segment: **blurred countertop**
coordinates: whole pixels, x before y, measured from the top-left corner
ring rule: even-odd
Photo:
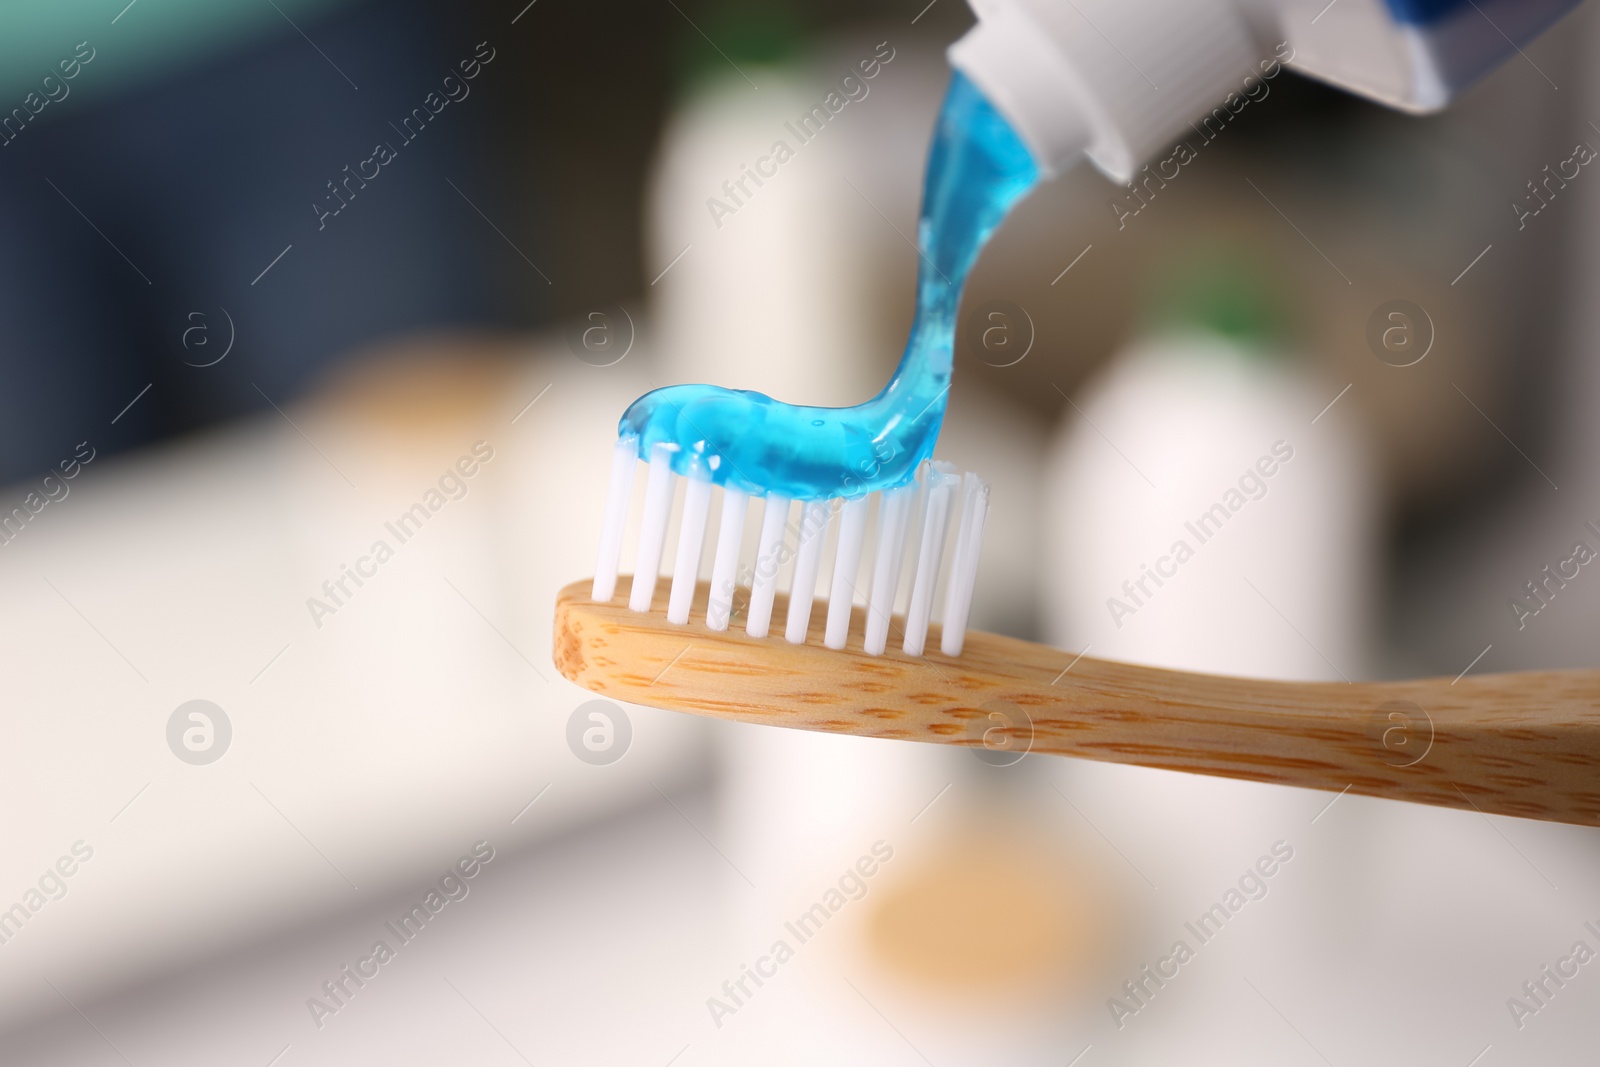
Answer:
[[[163,966],[354,904],[448,860],[480,838],[507,848],[704,776],[703,724],[691,718],[631,707],[632,746],[618,763],[590,767],[568,751],[566,718],[586,696],[550,666],[550,608],[557,588],[592,570],[592,523],[572,519],[597,514],[615,413],[646,388],[629,365],[597,371],[552,344],[421,345],[353,372],[312,402],[130,458],[96,458],[0,552],[0,642],[8,668],[0,804],[11,813],[0,858],[0,909],[13,905],[78,841],[94,853],[0,949],[0,1025],[54,1005],[50,982],[91,995]],[[168,720],[180,705],[201,698],[223,709],[232,739],[215,763],[192,766],[169,749]],[[394,550],[329,616],[307,607],[382,540]],[[403,543],[388,527],[416,503],[442,505]],[[470,477],[441,480],[475,446],[493,456]]]

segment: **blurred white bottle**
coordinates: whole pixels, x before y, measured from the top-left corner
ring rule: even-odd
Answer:
[[[1152,329],[1119,354],[1065,411],[1051,447],[1047,480],[1046,626],[1051,642],[1076,650],[1092,644],[1094,655],[1180,669],[1290,679],[1354,680],[1366,673],[1374,577],[1375,485],[1352,421],[1356,401],[1333,402],[1341,387],[1313,381],[1274,336],[1272,303],[1242,268],[1225,260],[1191,267],[1172,287]]]
[[[1046,470],[1046,631],[1051,642],[1072,652],[1175,669],[1298,680],[1359,680],[1367,674],[1375,568],[1375,484],[1354,424],[1355,404],[1338,383],[1316,382],[1278,337],[1279,304],[1244,262],[1225,253],[1179,269],[1150,328],[1111,361],[1062,414]],[[1200,913],[1278,839],[1297,849],[1319,830],[1309,825],[1324,797],[1282,787],[1103,763],[1071,762],[1056,772],[1058,782],[1160,889],[1146,925],[1159,938],[1182,935],[1181,921]],[[1314,909],[1316,893],[1283,893],[1274,908]],[[1346,847],[1323,833],[1316,842],[1319,857]],[[1211,983],[1202,996],[1224,995]]]
[[[849,406],[867,399],[883,386],[896,350],[884,346],[872,279],[879,244],[861,234],[841,150],[841,129],[877,103],[873,84],[896,74],[893,61],[872,79],[853,82],[868,91],[802,142],[797,124],[834,86],[799,66],[756,66],[749,69],[760,90],[735,75],[701,84],[686,98],[665,129],[648,199],[647,265],[659,273],[650,284],[662,382],[702,382],[760,391],[789,403]]]

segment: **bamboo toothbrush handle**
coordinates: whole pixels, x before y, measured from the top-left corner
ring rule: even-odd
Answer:
[[[648,614],[590,600],[588,581],[568,585],[557,597],[553,658],[560,672],[580,686],[619,700],[708,716],[812,730],[1065,755],[1589,825],[1600,825],[1600,671],[1558,671],[1350,684],[1270,681],[1180,672],[1094,659],[1002,636],[970,631],[960,658],[862,653],[859,610],[845,651],[822,648],[822,612],[815,612],[807,644],[794,646],[778,636],[753,640],[737,628],[715,633],[703,623],[706,583],[701,584],[689,624],[672,625],[664,617],[664,595]]]

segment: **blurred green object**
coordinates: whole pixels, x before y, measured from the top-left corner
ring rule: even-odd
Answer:
[[[1148,327],[1163,331],[1196,329],[1223,336],[1258,354],[1281,353],[1290,334],[1291,316],[1286,292],[1271,280],[1269,265],[1260,254],[1239,245],[1207,244],[1180,251],[1155,271],[1147,287],[1145,320]]]
[[[264,37],[296,33],[325,14],[352,5],[353,0],[263,0],[259,3],[219,2],[215,0],[134,0],[125,7],[99,0],[0,0],[0,115],[22,106],[29,91],[42,94],[45,76],[60,77],[59,61],[72,56],[75,46],[85,41],[96,51],[92,76],[74,79],[70,90],[101,99],[144,81],[154,80],[215,58],[216,52]]]
[[[681,30],[676,39],[672,62],[673,81],[679,93],[692,92],[697,85],[708,80],[741,76],[737,68],[785,65],[802,56],[810,36],[794,6],[786,0],[759,4],[725,2],[707,15],[696,18],[679,10]]]

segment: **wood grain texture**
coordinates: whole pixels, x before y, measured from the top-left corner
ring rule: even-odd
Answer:
[[[594,603],[586,580],[566,587],[557,598],[553,660],[563,675],[585,688],[618,700],[720,718],[821,731],[1062,755],[1381,797],[1530,818],[1600,826],[1600,671],[1554,671],[1364,683],[1283,682],[1180,672],[1095,659],[1002,636],[970,631],[960,658],[862,653],[862,611],[856,610],[848,647],[840,652],[821,647],[825,604],[817,604],[806,645],[791,645],[780,636],[753,640],[736,627],[718,634],[703,624],[707,585],[702,583],[689,624],[672,626],[665,619],[665,581],[650,614],[629,612],[624,602]],[[779,632],[787,605],[780,595],[773,616]],[[927,647],[938,650],[937,626]]]

